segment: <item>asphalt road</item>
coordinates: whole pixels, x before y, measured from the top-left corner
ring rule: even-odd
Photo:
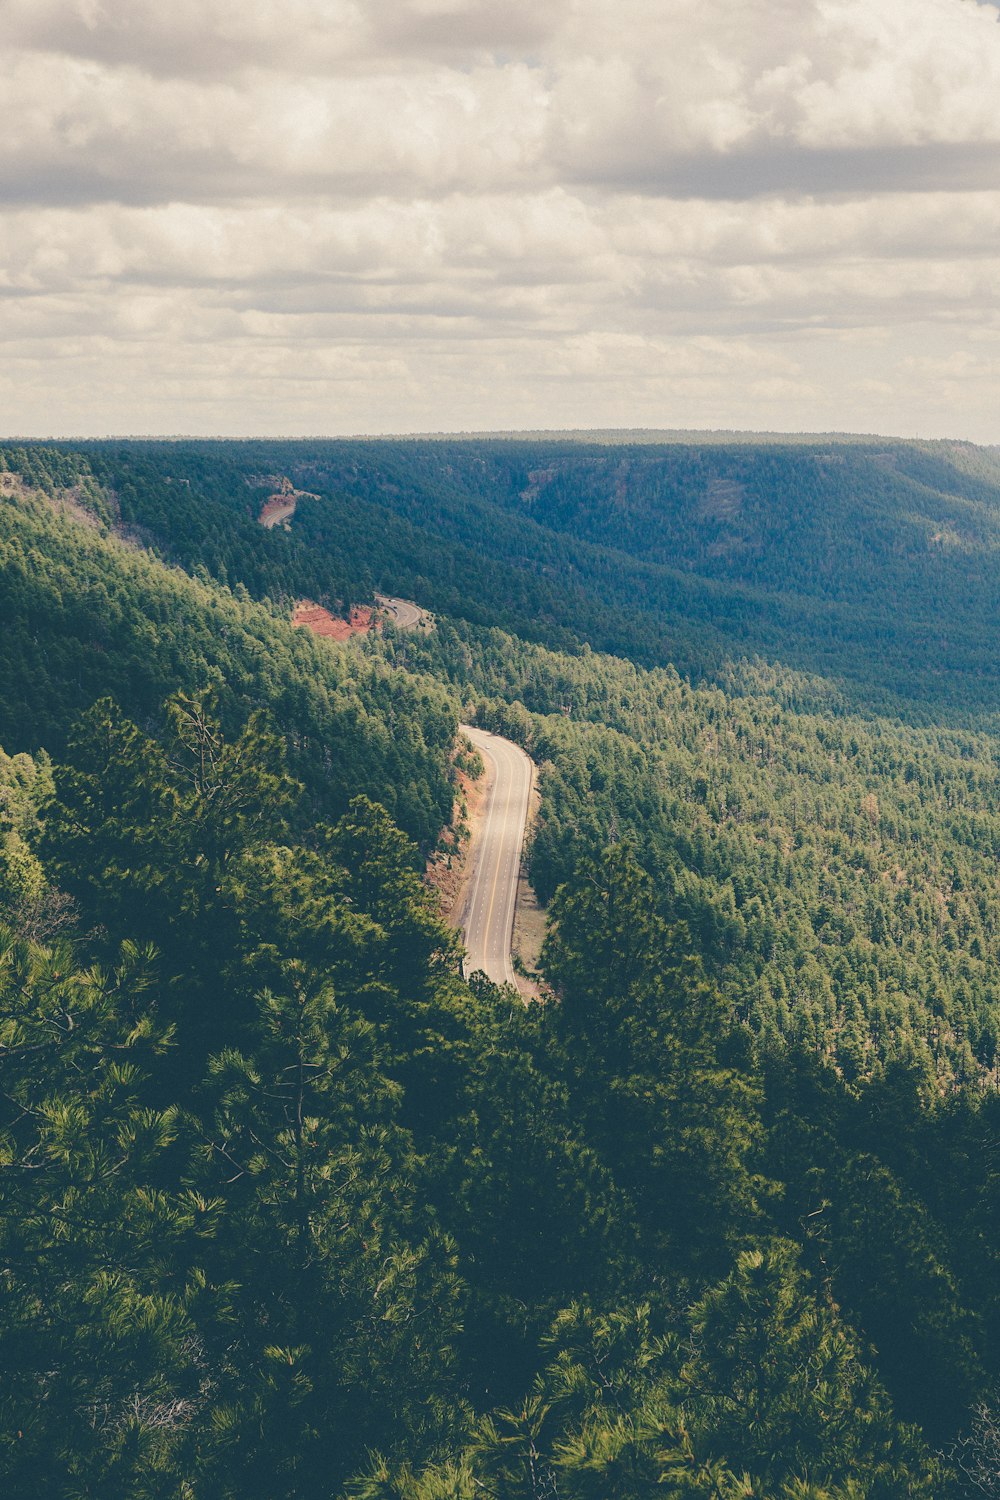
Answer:
[[[470,875],[460,923],[467,951],[466,974],[482,969],[493,982],[517,984],[510,955],[518,880],[533,773],[532,762],[522,749],[506,739],[464,724],[460,728],[481,753],[491,775],[492,783],[470,854]]]
[[[376,598],[379,605],[391,615],[396,626],[401,629],[415,629],[420,623],[423,613],[417,605],[409,601],[387,596],[377,595]]]

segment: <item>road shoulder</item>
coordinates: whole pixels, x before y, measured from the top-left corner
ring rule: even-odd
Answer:
[[[539,813],[541,800],[537,779],[537,769],[533,765],[528,815],[518,881],[512,948],[519,990],[524,998],[537,1001],[547,998],[547,991],[539,971],[540,956],[546,930],[546,915],[529,880],[527,872],[527,847]],[[522,967],[525,973],[517,972]]]
[[[452,926],[463,927],[472,882],[475,872],[479,837],[495,779],[492,765],[483,757],[484,772],[475,780],[459,768],[456,772],[457,782],[451,822],[444,836],[445,848],[432,855],[427,866],[427,878],[439,893],[443,914]]]

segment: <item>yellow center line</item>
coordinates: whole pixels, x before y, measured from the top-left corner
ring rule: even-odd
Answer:
[[[518,773],[522,771],[517,750],[501,738],[480,730],[469,735],[475,744],[481,735],[478,747],[493,764],[495,775],[479,845],[479,854],[467,909],[466,942],[475,939],[481,950],[479,965],[473,952],[468,954],[472,968],[480,966],[499,982],[517,983],[511,959],[511,948],[521,848],[531,784],[530,761],[527,794],[522,796],[517,787]],[[500,875],[504,874],[503,929],[499,934],[493,929]],[[483,859],[495,853],[493,878],[490,884],[488,904],[483,901]],[[516,803],[519,815],[516,839],[512,841],[510,828],[511,810]],[[499,821],[500,829],[495,852],[491,843],[495,819]],[[498,808],[501,790],[505,792],[504,809]],[[503,788],[504,773],[511,783]],[[492,949],[498,950],[494,965]]]
[[[495,863],[495,870],[490,899],[486,920],[487,934],[490,931],[498,881],[501,867],[501,859],[498,853]],[[495,760],[497,767],[497,781],[494,796],[499,789],[500,779],[500,757],[495,755]],[[504,967],[506,971],[507,964],[505,960]]]

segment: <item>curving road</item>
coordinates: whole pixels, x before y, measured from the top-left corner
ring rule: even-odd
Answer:
[[[460,729],[479,750],[491,774],[492,785],[488,788],[486,806],[470,852],[470,874],[460,922],[467,952],[466,973],[482,970],[493,982],[517,985],[511,961],[511,944],[519,874],[533,773],[532,762],[524,751],[510,741],[477,728],[461,724]]]
[[[424,612],[413,602],[379,594],[375,596],[377,603],[391,616],[396,627],[403,630],[412,630],[418,627],[424,617]]]

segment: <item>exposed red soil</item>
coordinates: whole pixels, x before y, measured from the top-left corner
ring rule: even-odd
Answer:
[[[467,856],[470,845],[469,828],[478,824],[481,818],[488,780],[484,774],[475,782],[463,771],[459,770],[451,824],[444,830],[441,848],[430,855],[426,867],[426,879],[438,891],[444,915],[449,916],[458,909],[467,874]]]
[[[381,629],[381,621],[373,616],[374,612],[370,606],[352,606],[349,620],[334,616],[327,609],[308,601],[301,601],[295,608],[292,618],[293,625],[309,629],[314,634],[327,639],[345,640],[354,634],[369,632],[372,628]]]

